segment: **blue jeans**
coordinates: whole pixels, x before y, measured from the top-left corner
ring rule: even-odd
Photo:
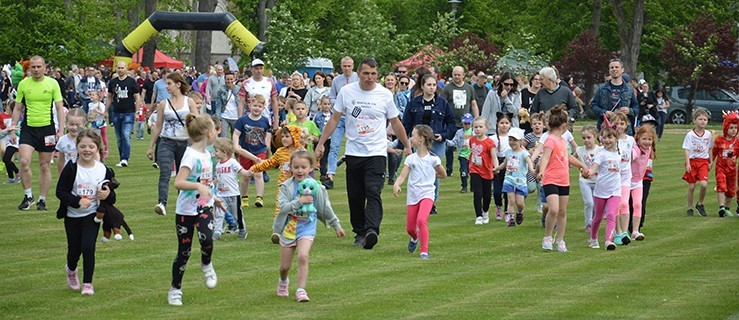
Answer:
[[[469,162],[468,158],[458,157],[460,166],[459,172],[460,171],[461,186],[466,189],[468,186],[469,163]]]
[[[446,150],[446,143],[444,139],[443,141],[439,142],[435,141],[433,142],[431,152],[432,152],[439,157],[443,164]],[[434,201],[435,203],[438,198],[440,180],[437,178],[434,183],[435,187],[435,192]]]
[[[82,102],[82,108],[86,115],[89,111],[89,103],[91,103],[91,99],[83,99]]]
[[[662,139],[661,138],[662,136],[664,131],[664,127],[667,119],[667,113],[665,112],[658,112],[658,121],[657,132],[658,138]]]
[[[126,113],[116,113],[110,113],[115,129],[120,160],[128,160],[130,156],[131,142],[131,134],[134,124],[134,112]]]
[[[339,153],[341,145],[343,141],[345,132],[345,120],[344,116],[342,116],[336,128],[331,137],[331,144],[328,157],[328,163],[327,174],[336,174],[336,170],[338,158]]]

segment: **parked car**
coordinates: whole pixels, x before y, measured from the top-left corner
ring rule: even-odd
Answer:
[[[693,103],[694,108],[701,108],[707,110],[710,117],[710,121],[717,122],[723,122],[722,111],[731,111],[739,109],[739,96],[730,90],[723,89],[705,90],[700,89],[696,91]],[[667,110],[668,116],[668,122],[675,124],[683,124],[691,122],[691,117],[686,112],[687,98],[691,87],[676,86],[672,86],[669,91],[670,106]]]

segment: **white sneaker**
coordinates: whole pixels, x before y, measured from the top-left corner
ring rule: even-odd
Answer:
[[[542,244],[542,249],[545,250],[552,251],[553,249],[553,244],[554,240],[553,237],[550,236],[546,237],[546,235],[543,239]]]
[[[166,207],[164,204],[160,203],[155,206],[154,211],[157,214],[164,216],[166,216]]]
[[[557,248],[559,252],[568,252],[565,242],[560,240],[556,242]]]
[[[181,306],[182,304],[182,292],[180,289],[170,288],[169,292],[168,293],[168,301],[169,305],[177,306]]]
[[[102,243],[108,243],[110,241],[109,238],[107,238],[103,236],[100,240]]]
[[[207,288],[212,289],[216,287],[217,282],[217,278],[212,262],[210,264],[206,265],[202,265],[202,268],[204,275],[205,284]]]
[[[115,166],[120,167],[128,167],[128,161],[126,160],[122,160]]]
[[[120,234],[115,234],[114,237],[115,240],[118,241],[122,240],[122,235]]]
[[[588,242],[588,247],[595,249],[599,249],[600,247],[597,239],[589,239]]]
[[[133,234],[129,234],[129,237],[132,242],[134,239],[134,235]]]
[[[633,232],[632,235],[632,239],[639,241],[643,241],[645,238],[644,234],[643,234],[640,232]]]
[[[117,167],[123,167],[123,161],[120,162],[115,165]]]
[[[489,222],[489,213],[487,212],[483,212],[482,215],[482,223],[484,224],[488,224]]]
[[[616,245],[615,243],[610,241],[605,241],[606,249],[610,251],[610,250],[614,250],[616,249]]]
[[[483,223],[483,217],[477,217],[475,220],[475,225],[482,225]]]

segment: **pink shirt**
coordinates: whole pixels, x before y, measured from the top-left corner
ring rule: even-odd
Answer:
[[[632,150],[632,157],[633,161],[631,162],[632,176],[631,180],[632,184],[636,183],[640,186],[646,172],[648,163],[650,159],[651,148],[644,151],[638,146],[635,145]]]
[[[544,144],[544,149],[551,149],[552,151],[547,167],[545,169],[542,181],[543,185],[551,184],[559,186],[570,186],[569,177],[569,161],[566,144],[565,140],[561,137],[550,135]]]

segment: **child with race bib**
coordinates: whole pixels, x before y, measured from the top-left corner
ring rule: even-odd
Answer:
[[[610,124],[606,118],[604,129],[603,127],[600,134],[600,140],[603,145],[603,149],[594,156],[592,165],[589,169],[590,176],[597,176],[595,186],[593,190],[594,202],[593,218],[588,247],[596,249],[600,248],[598,240],[599,229],[605,213],[606,222],[605,243],[607,250],[615,250],[616,246],[614,242],[616,222],[616,214],[618,206],[621,200],[621,157],[617,145],[618,132]]]
[[[578,146],[575,151],[576,155],[581,162],[583,162],[588,169],[592,167],[595,156],[603,149],[598,144],[597,136],[598,134],[596,127],[593,125],[584,125],[581,131],[584,146]],[[579,178],[579,185],[583,202],[584,210],[584,220],[586,233],[590,233],[592,225],[594,201],[593,191],[595,187],[596,179],[595,175],[591,174],[590,178],[586,179],[581,175]]]
[[[489,211],[494,168],[499,165],[497,156],[495,143],[491,138],[486,136],[488,126],[486,118],[478,117],[473,122],[473,131],[475,136],[469,139],[469,143],[471,151],[469,167],[470,177],[470,183],[473,193],[473,203],[476,216],[475,225],[480,225],[489,223]]]
[[[55,148],[59,153],[59,156],[57,164],[57,172],[61,173],[67,162],[76,162],[78,153],[77,152],[77,139],[79,132],[85,128],[86,124],[86,117],[83,110],[80,108],[74,108],[68,112],[66,116],[66,127],[68,132],[60,138]]]
[[[506,152],[503,162],[494,171],[505,171],[505,176],[502,191],[507,194],[508,200],[508,205],[506,209],[506,215],[505,219],[509,227],[514,227],[521,224],[524,219],[524,201],[528,194],[528,185],[526,177],[529,171],[533,171],[533,163],[528,152],[523,148],[524,140],[524,131],[519,128],[511,128],[508,133],[510,149]]]

